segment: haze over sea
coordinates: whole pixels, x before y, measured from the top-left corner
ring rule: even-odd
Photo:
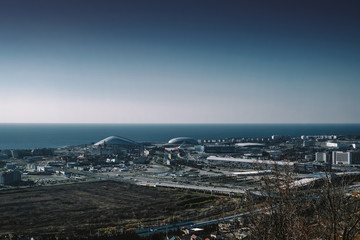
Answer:
[[[72,145],[85,144],[90,144],[98,141],[106,137],[114,135],[128,138],[135,141],[144,142],[165,142],[172,138],[183,136],[192,137],[196,139],[218,139],[236,137],[269,137],[273,135],[293,136],[310,135],[360,135],[360,124],[0,124],[0,149],[22,149],[45,148],[54,148]]]

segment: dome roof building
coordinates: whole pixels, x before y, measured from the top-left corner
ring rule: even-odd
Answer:
[[[114,136],[110,136],[94,144],[95,146],[104,145],[138,145],[140,144],[136,142],[129,139],[123,138],[124,137]]]
[[[129,139],[117,136],[110,136],[94,144],[94,146],[100,149],[100,153],[101,155],[122,154],[134,154],[138,156],[142,155],[143,148],[142,144],[140,144],[136,142]]]
[[[192,138],[188,137],[176,137],[178,138],[174,138],[168,141],[169,144],[188,144],[197,145],[198,143],[198,141]]]

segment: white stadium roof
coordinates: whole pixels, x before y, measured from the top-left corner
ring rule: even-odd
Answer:
[[[110,145],[138,145],[138,143],[129,139],[123,138],[124,137],[114,136],[110,136],[94,144],[95,146],[107,144]]]

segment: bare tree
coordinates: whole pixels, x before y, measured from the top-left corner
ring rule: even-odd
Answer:
[[[340,178],[333,175],[326,175],[323,181],[323,186],[321,189],[321,193],[317,202],[315,217],[318,222],[318,232],[323,239],[338,240],[336,239],[348,240],[355,239],[355,237],[359,236],[360,228],[360,194],[355,192],[350,193],[346,189],[346,184],[354,179],[345,175]]]
[[[306,219],[303,215],[303,204],[298,195],[297,187],[293,185],[294,179],[289,165],[285,165],[282,170],[278,168],[280,167],[276,165],[272,175],[262,177],[262,190],[255,195],[250,192],[247,195],[248,209],[253,213],[249,219],[251,228],[251,239],[307,239]],[[261,212],[255,210],[254,207],[262,209]],[[254,203],[259,203],[255,205]]]
[[[338,177],[333,177],[336,175],[325,174],[315,184],[304,189],[300,186],[295,184],[294,177],[289,165],[285,166],[281,169],[276,165],[272,175],[262,177],[262,190],[256,193],[250,192],[246,195],[246,208],[252,213],[248,220],[251,231],[250,239],[309,239],[350,240],[360,236],[360,194],[356,193],[348,194],[346,185],[353,180],[345,175]]]

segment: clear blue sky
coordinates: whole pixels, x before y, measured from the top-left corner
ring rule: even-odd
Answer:
[[[0,122],[109,123],[360,123],[360,26],[359,1],[270,1],[266,0],[218,1],[205,0],[165,1],[131,0],[127,1],[57,0],[1,0],[0,5],[0,79],[1,83],[0,106]]]

